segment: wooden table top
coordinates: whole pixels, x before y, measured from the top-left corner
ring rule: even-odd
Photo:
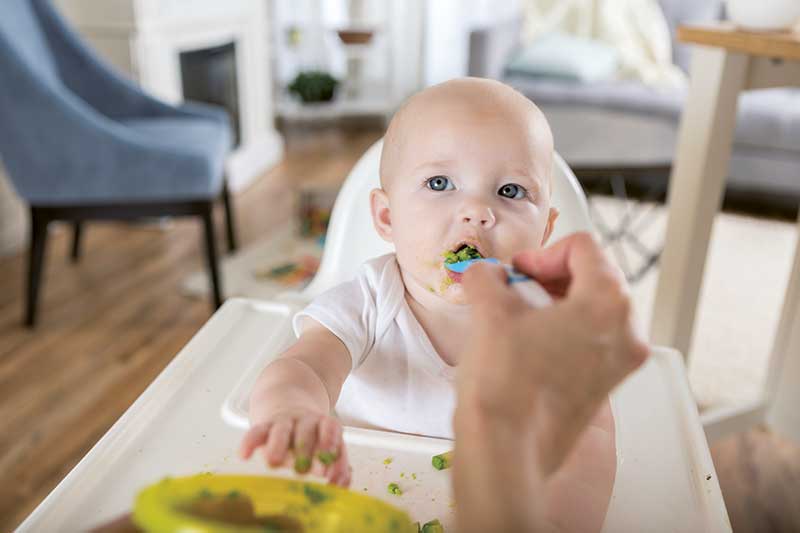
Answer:
[[[768,32],[757,32],[741,30],[731,23],[719,23],[714,25],[698,26],[679,26],[677,33],[678,40],[687,43],[720,47],[736,52],[759,56],[763,56],[793,60],[800,60],[800,30],[796,27],[794,31]]]

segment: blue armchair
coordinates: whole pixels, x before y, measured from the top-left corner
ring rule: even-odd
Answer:
[[[31,237],[27,297],[26,324],[34,326],[48,224],[55,220],[74,222],[75,230],[72,251],[75,261],[79,256],[82,222],[89,220],[128,219],[157,216],[190,216],[200,218],[204,225],[205,243],[215,308],[221,304],[221,291],[212,219],[213,202],[221,195],[225,205],[229,249],[235,249],[232,207],[224,178],[224,163],[232,142],[230,123],[225,112],[205,105],[188,103],[174,107],[147,96],[133,84],[113,72],[95,56],[65,24],[48,0],[2,0],[0,7],[0,155],[16,192],[31,206]]]

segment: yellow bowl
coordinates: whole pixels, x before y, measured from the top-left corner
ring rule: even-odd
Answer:
[[[133,515],[136,526],[147,532],[216,533],[314,532],[346,533],[416,533],[417,529],[406,513],[378,499],[330,485],[271,477],[235,475],[217,475],[208,473],[178,478],[166,478],[144,489],[137,495]]]

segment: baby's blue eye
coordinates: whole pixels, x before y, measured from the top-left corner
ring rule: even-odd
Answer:
[[[498,190],[498,194],[501,196],[512,199],[521,199],[525,197],[528,191],[523,187],[516,184],[510,183],[504,185]]]
[[[445,176],[435,176],[426,180],[426,184],[429,189],[436,191],[441,191],[450,190],[454,188],[454,187],[449,178]]]

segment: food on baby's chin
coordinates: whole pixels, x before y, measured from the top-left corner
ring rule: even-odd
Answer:
[[[443,254],[445,264],[451,264],[472,259],[481,259],[482,256],[475,247],[469,245],[465,245],[454,251],[448,251]]]
[[[432,464],[434,468],[438,470],[443,470],[451,467],[452,459],[453,452],[451,451],[438,455],[432,457]]]
[[[453,279],[448,276],[446,276],[442,281],[440,287],[440,293],[444,293],[446,289],[447,289],[455,283]]]
[[[402,491],[398,484],[393,482],[388,484],[387,489],[390,494],[399,495],[397,496],[402,495]]]

